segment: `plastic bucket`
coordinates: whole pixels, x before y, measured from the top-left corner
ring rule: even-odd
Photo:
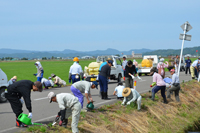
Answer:
[[[30,117],[29,119],[27,114],[25,114],[21,113],[18,117],[19,121],[20,121],[25,124],[28,125],[32,125],[32,123]]]

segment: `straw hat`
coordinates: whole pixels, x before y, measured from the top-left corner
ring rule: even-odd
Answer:
[[[131,89],[128,87],[127,87],[123,89],[122,96],[125,97],[129,96],[131,92]]]
[[[13,79],[17,80],[17,76],[13,76]]]

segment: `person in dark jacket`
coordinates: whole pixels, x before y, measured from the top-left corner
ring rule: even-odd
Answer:
[[[31,89],[33,89],[33,91],[37,91],[42,92],[42,85],[40,81],[33,82],[29,80],[21,80],[9,86],[8,85],[7,92],[6,91],[5,96],[10,103],[11,105],[11,107],[16,116],[16,127],[26,127],[28,126],[24,124],[18,120],[18,116],[23,112],[22,107],[23,102],[20,100],[22,96],[25,102],[26,108],[28,109],[29,113],[28,117],[32,119],[32,114],[31,97]]]
[[[102,99],[109,100],[108,97],[107,93],[108,85],[108,80],[110,79],[110,75],[111,67],[113,63],[113,62],[112,60],[108,60],[108,63],[106,65],[102,66],[101,70],[99,74],[99,82],[101,94]]]
[[[125,68],[125,87],[133,88],[133,79],[135,78],[134,75],[137,74],[135,75],[139,78],[137,79],[141,79],[138,75],[136,69],[134,64],[133,66],[133,63],[130,59],[127,63],[127,64]]]

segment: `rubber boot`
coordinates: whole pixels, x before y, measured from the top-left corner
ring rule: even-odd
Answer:
[[[167,98],[163,98],[164,102],[163,103],[167,104],[168,103],[166,99]]]
[[[104,92],[101,92],[101,99],[104,99]]]
[[[66,120],[63,120],[62,127],[66,128],[68,123],[68,119],[64,119]]]
[[[26,127],[24,128],[29,127],[23,123],[22,122],[17,119],[19,118],[16,118],[16,127],[17,127],[21,128]]]
[[[107,92],[104,92],[104,100],[110,100],[110,98],[108,98]]]
[[[155,96],[155,92],[152,92],[152,96],[151,100],[154,101]]]

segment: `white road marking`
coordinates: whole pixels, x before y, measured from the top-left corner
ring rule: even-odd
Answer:
[[[11,127],[13,128],[4,129],[6,130],[1,130],[0,133],[6,132],[12,130],[16,128],[17,127]]]
[[[33,99],[36,101],[46,99],[49,97],[42,97],[44,98]]]

